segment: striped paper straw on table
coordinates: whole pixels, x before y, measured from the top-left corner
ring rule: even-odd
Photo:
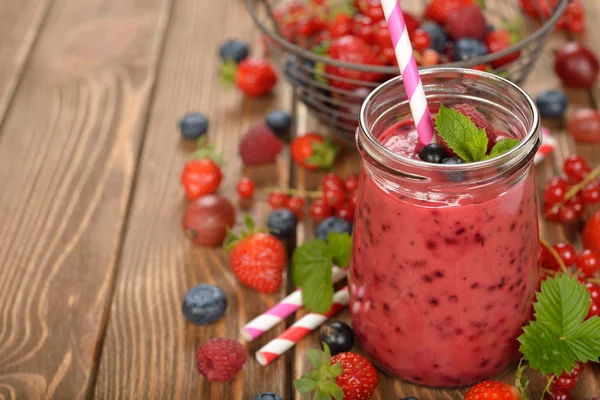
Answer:
[[[266,366],[295,345],[298,341],[317,328],[329,318],[345,307],[349,301],[349,296],[348,287],[344,288],[336,292],[333,297],[333,303],[330,309],[324,314],[310,313],[304,316],[296,322],[280,335],[268,343],[256,352],[255,358],[261,365]]]
[[[536,154],[534,158],[535,165],[539,164],[542,161],[549,155],[550,155],[557,146],[556,140],[551,136],[550,131],[546,128],[542,126],[542,134],[543,136],[542,143]]]
[[[248,341],[253,341],[302,307],[303,305],[301,290],[298,289],[286,297],[277,304],[269,309],[246,324],[241,330],[241,334],[244,339]],[[346,270],[335,266],[332,269],[332,277],[333,283],[339,282],[346,277]]]
[[[395,51],[405,89],[408,97],[412,115],[414,120],[420,142],[425,145],[435,141],[434,131],[432,119],[418,70],[408,32],[400,5],[399,0],[381,0],[390,35]]]

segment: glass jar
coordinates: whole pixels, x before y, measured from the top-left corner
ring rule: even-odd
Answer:
[[[531,98],[517,86],[495,75],[468,69],[438,68],[422,71],[421,77],[431,111],[435,113],[441,103],[448,107],[461,103],[471,104],[492,123],[498,134],[521,139],[520,144],[508,152],[490,160],[459,165],[433,164],[398,155],[380,144],[381,137],[415,134],[408,101],[401,79],[395,78],[376,88],[363,104],[356,141],[362,156],[361,173],[353,234],[353,250],[350,276],[351,310],[354,329],[363,349],[379,367],[402,379],[427,386],[452,387],[470,384],[499,374],[511,367],[519,357],[517,338],[523,326],[531,317],[533,300],[539,279],[539,252],[537,210],[533,160],[541,141],[538,112]]]

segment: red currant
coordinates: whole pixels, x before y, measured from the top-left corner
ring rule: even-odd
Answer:
[[[381,21],[385,19],[385,15],[384,14],[383,9],[379,2],[375,3],[373,3],[369,4],[369,8],[368,8],[366,13],[370,18],[372,20],[375,22]]]
[[[568,224],[574,221],[577,217],[577,213],[575,209],[566,205],[559,209],[559,214],[558,218],[560,222],[564,224]]]
[[[588,205],[594,204],[600,201],[600,181],[593,181],[589,183],[583,188],[582,188],[580,192],[581,198],[583,204]]]
[[[560,268],[558,263],[552,254],[547,248],[546,246],[542,245],[541,244],[540,257],[541,263],[543,268],[554,270],[559,270]]]
[[[251,199],[255,190],[255,185],[253,181],[249,178],[247,177],[242,177],[238,182],[236,186],[236,189],[240,198],[245,199]]]
[[[414,30],[412,37],[412,43],[415,50],[421,52],[427,49],[431,44],[431,38],[429,34],[425,31],[421,29]]]
[[[590,294],[590,298],[594,301],[600,302],[600,286],[596,285],[597,284],[590,282],[586,282],[585,285],[586,289],[589,293]]]
[[[345,190],[350,193],[355,191],[358,187],[359,178],[357,174],[352,173],[348,175],[344,181]]]
[[[548,180],[547,185],[548,188],[560,187],[566,190],[567,190],[568,182],[560,176],[553,176]]]
[[[555,391],[557,389],[563,389],[567,391],[571,391],[576,385],[577,381],[577,378],[573,378],[568,374],[564,373],[554,381],[552,391]]]
[[[581,181],[591,170],[585,159],[578,155],[573,154],[566,158],[563,165],[563,170],[567,176],[572,182],[576,183]]]
[[[584,368],[584,364],[580,362],[577,362],[576,366],[573,368],[572,369],[570,374],[568,375],[575,378],[579,376],[583,371]]]
[[[560,202],[564,199],[566,192],[566,187],[564,188],[560,186],[550,186],[543,192],[543,198],[546,203],[551,204],[556,204]]]
[[[270,193],[268,198],[268,202],[273,209],[286,208],[287,208],[289,200],[288,196],[285,194],[281,192],[272,192],[274,193]]]
[[[331,189],[343,188],[344,185],[341,179],[337,174],[330,172],[324,175],[321,182],[321,187],[323,191],[324,192]]]
[[[336,209],[340,207],[344,204],[345,197],[345,193],[341,187],[330,189],[324,191],[324,196],[325,204],[332,208]]]
[[[597,301],[592,301],[587,315],[586,318],[587,319],[591,318],[595,316],[599,316],[600,318],[600,308]]]
[[[378,46],[383,49],[388,48],[393,49],[393,43],[390,36],[386,21],[379,21],[377,29],[375,33],[375,41]]]
[[[343,13],[339,13],[329,25],[328,31],[331,38],[336,38],[344,36],[352,33],[353,25],[353,21],[351,17]]]
[[[343,205],[336,210],[335,215],[340,218],[344,219],[349,222],[352,223],[354,216],[354,208],[347,202],[346,201]]]
[[[578,192],[576,194],[569,199],[565,204],[565,206],[572,208],[575,213],[575,217],[579,218],[583,216],[585,209],[584,211],[583,203],[581,197]]]
[[[376,43],[375,39],[376,39],[374,30],[373,25],[372,19],[367,16],[359,14],[354,17],[354,25],[353,29],[355,36],[356,36],[362,39],[366,42],[370,44]]]
[[[571,396],[569,391],[559,388],[555,388],[550,395],[550,400],[571,400]]]
[[[291,196],[289,199],[287,207],[288,208],[295,214],[298,220],[302,220],[304,211],[305,200],[301,197],[297,196]]]
[[[592,251],[588,249],[585,249],[578,255],[576,260],[577,268],[581,270],[585,276],[592,277],[600,268],[600,258]]]
[[[576,259],[576,250],[571,244],[562,242],[556,244],[552,246],[558,254],[567,268],[571,266],[575,263]]]
[[[332,212],[331,208],[326,205],[324,199],[319,198],[312,201],[310,208],[310,215],[313,220],[319,221],[331,216]]]
[[[560,209],[553,204],[548,203],[544,202],[542,206],[542,212],[545,217],[548,221],[555,222],[560,222]]]

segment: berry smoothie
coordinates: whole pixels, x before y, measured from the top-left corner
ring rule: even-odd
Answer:
[[[523,325],[531,318],[531,308],[538,281],[538,237],[537,214],[533,169],[529,167],[521,177],[477,188],[462,197],[459,189],[453,196],[439,195],[433,190],[415,195],[410,186],[381,178],[367,162],[363,161],[353,238],[353,252],[350,278],[352,319],[356,334],[365,352],[382,368],[392,374],[412,382],[430,386],[451,387],[469,384],[504,372],[519,358],[517,338]],[[394,125],[376,138],[388,149],[405,157],[417,159],[417,135],[411,122],[403,121]],[[459,170],[449,179],[460,183]]]

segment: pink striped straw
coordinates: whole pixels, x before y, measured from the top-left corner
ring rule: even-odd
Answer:
[[[556,147],[557,147],[557,143],[555,139],[551,136],[550,131],[546,128],[542,126],[542,130],[543,138],[542,143],[536,154],[534,158],[534,164],[537,165],[553,152]]]
[[[294,313],[304,305],[302,299],[301,290],[298,289],[286,297],[277,304],[266,311],[249,322],[242,328],[240,333],[245,340],[250,341],[254,340]],[[335,266],[332,269],[332,279],[334,283],[339,282],[346,277],[346,270]]]
[[[399,0],[381,0],[381,4],[383,9],[399,66],[404,85],[409,101],[410,108],[418,134],[419,141],[425,145],[435,141],[434,130],[431,115],[425,95],[408,33]]]
[[[336,292],[333,297],[333,303],[330,309],[323,314],[311,313],[305,315],[277,337],[258,350],[255,355],[257,361],[264,366],[269,364],[290,349],[304,337],[317,328],[331,317],[348,305],[349,301],[349,296],[348,287],[344,288]]]

